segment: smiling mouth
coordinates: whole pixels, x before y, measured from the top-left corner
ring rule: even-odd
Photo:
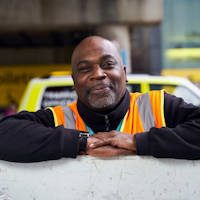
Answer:
[[[95,86],[91,88],[90,92],[91,94],[100,95],[105,94],[110,92],[111,90],[110,86],[106,85],[98,85],[100,86]]]

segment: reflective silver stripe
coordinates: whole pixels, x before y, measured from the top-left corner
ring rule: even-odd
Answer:
[[[62,106],[63,112],[64,112],[65,122],[65,128],[73,129],[77,128],[76,127],[75,117],[71,109],[67,106]]]
[[[136,102],[137,104],[140,117],[140,119],[141,119],[144,130],[144,131],[148,131],[150,128],[155,126],[155,122],[152,110],[149,94],[147,93],[140,95],[137,100]]]

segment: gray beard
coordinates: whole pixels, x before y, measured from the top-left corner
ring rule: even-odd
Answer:
[[[95,109],[99,109],[113,106],[116,102],[116,97],[114,93],[115,92],[111,92],[109,95],[100,97],[94,101],[90,95],[89,94],[89,98],[88,98],[90,106],[94,108]]]

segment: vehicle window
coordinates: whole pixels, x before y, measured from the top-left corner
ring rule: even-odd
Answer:
[[[199,106],[200,104],[200,99],[196,96],[194,92],[193,92],[189,89],[183,86],[179,85],[172,85],[156,84],[150,84],[150,90],[156,90],[165,89],[165,91],[178,97],[179,97],[183,98],[185,102],[194,104],[195,105]]]
[[[127,87],[128,91],[131,92],[141,92],[141,85],[139,84],[128,84]]]
[[[150,90],[159,90],[163,89],[168,92],[168,93],[173,94],[175,89],[176,89],[177,85],[173,85],[167,84],[169,85],[161,84],[150,84]]]
[[[77,97],[76,93],[72,86],[61,86],[57,87],[53,86],[55,87],[50,87],[46,88],[46,89],[43,94],[41,102],[41,109],[52,106],[61,105],[63,106],[74,101]]]
[[[200,104],[200,100],[192,91],[187,88],[183,86],[177,86],[173,93],[176,96],[181,97],[183,98],[185,102],[194,104],[195,105],[199,106]]]

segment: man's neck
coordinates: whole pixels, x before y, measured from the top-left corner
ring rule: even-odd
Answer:
[[[89,108],[79,100],[78,99],[77,106],[79,113],[86,125],[90,127],[94,132],[115,130],[121,121],[124,117],[126,113],[129,108],[130,102],[130,96],[128,91],[126,91],[125,94],[117,105],[113,108],[109,109],[105,111],[95,111]]]

